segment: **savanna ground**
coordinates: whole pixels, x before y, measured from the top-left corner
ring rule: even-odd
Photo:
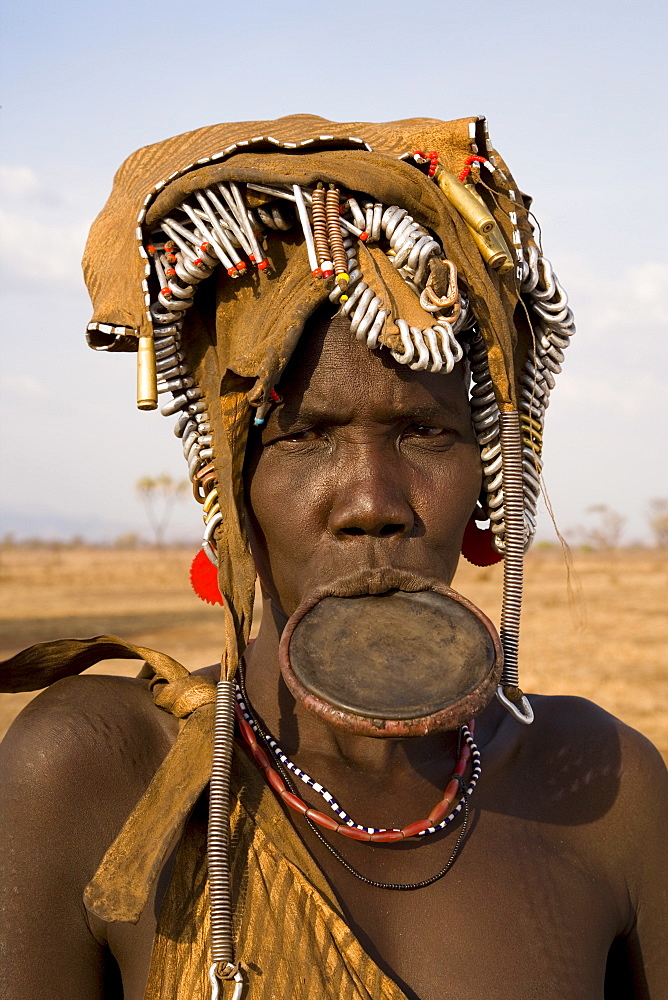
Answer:
[[[593,700],[652,739],[668,760],[667,670],[668,628],[664,596],[668,590],[668,550],[620,550],[608,554],[575,551],[569,590],[565,561],[559,549],[537,549],[527,557],[525,609],[521,653],[521,681],[525,690],[551,694],[576,694]],[[218,661],[221,649],[221,609],[203,605],[192,593],[187,576],[192,552],[181,548],[122,550],[84,547],[61,548],[10,546],[0,549],[0,660],[33,643],[57,638],[111,633],[167,653],[192,669]],[[501,566],[481,570],[463,562],[453,585],[498,622],[501,591]],[[0,694],[0,737],[15,716],[34,694]],[[137,673],[138,663],[119,659],[90,668],[97,673]]]

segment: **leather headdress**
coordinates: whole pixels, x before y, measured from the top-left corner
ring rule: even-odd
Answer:
[[[98,350],[135,350],[138,336],[151,333],[149,267],[144,246],[165,216],[193,192],[223,181],[312,186],[321,180],[367,194],[386,205],[400,205],[439,239],[463,280],[487,348],[489,365],[499,409],[515,408],[518,393],[517,378],[531,343],[523,323],[519,333],[514,320],[519,298],[521,267],[501,276],[487,268],[461,216],[411,157],[415,150],[438,150],[441,165],[457,176],[473,153],[491,160],[497,168],[489,178],[494,190],[489,205],[509,247],[533,241],[524,203],[502,160],[490,146],[484,118],[469,118],[448,122],[420,118],[388,123],[334,123],[315,116],[299,115],[273,121],[216,125],[191,132],[142,149],[131,155],[118,171],[109,201],[93,225],[82,263],[95,312],[87,333],[90,345]],[[274,385],[292,353],[307,319],[327,297],[327,283],[311,277],[303,244],[284,233],[268,235],[267,246],[272,272],[231,283],[220,267],[213,308],[211,293],[202,287],[187,318],[182,341],[191,367],[206,399],[215,442],[214,455],[223,520],[218,529],[219,583],[228,616],[227,655],[231,657],[225,672],[231,676],[249,635],[255,573],[243,527],[241,473],[251,406]],[[378,275],[388,295],[412,297],[399,278]],[[392,347],[397,332],[388,327],[379,340]]]

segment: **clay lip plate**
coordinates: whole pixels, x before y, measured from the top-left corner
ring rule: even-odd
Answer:
[[[386,735],[411,735],[457,725],[462,712],[469,717],[484,707],[497,684],[502,662],[500,641],[492,623],[470,601],[441,584],[432,584],[429,589],[409,592],[396,588],[381,592],[344,596],[326,594],[306,600],[288,621],[281,642],[281,669],[292,694],[315,712],[341,728]]]

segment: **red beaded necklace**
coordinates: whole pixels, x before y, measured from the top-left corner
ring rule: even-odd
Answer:
[[[337,822],[334,818],[308,806],[302,799],[288,790],[280,774],[273,768],[267,755],[257,741],[255,733],[244,717],[238,702],[235,706],[236,717],[243,737],[248,745],[255,761],[263,773],[267,782],[281,800],[292,809],[323,828],[354,840],[375,843],[390,843],[417,836],[441,821],[448,811],[453,801],[460,791],[462,779],[471,756],[471,750],[468,744],[464,743],[452,776],[445,789],[444,794],[426,819],[415,822],[399,830],[390,829],[375,832],[371,832]],[[475,723],[473,719],[468,723],[468,728],[473,736]]]

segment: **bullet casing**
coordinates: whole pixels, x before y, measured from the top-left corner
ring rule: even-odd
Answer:
[[[487,207],[454,176],[439,166],[435,174],[435,178],[441,190],[450,203],[455,207],[469,227],[474,231],[481,234],[492,232],[496,224]]]
[[[152,410],[157,408],[158,400],[155,349],[153,336],[139,336],[137,358],[137,407],[142,410]]]
[[[486,264],[500,274],[504,274],[513,269],[513,263],[505,244],[502,242],[494,231],[486,234],[480,234],[468,226],[470,232]]]
[[[486,263],[502,275],[513,269],[512,253],[508,248],[503,233],[494,219],[493,229],[483,235],[468,226]],[[482,199],[471,183],[464,185],[469,193],[484,206]]]

